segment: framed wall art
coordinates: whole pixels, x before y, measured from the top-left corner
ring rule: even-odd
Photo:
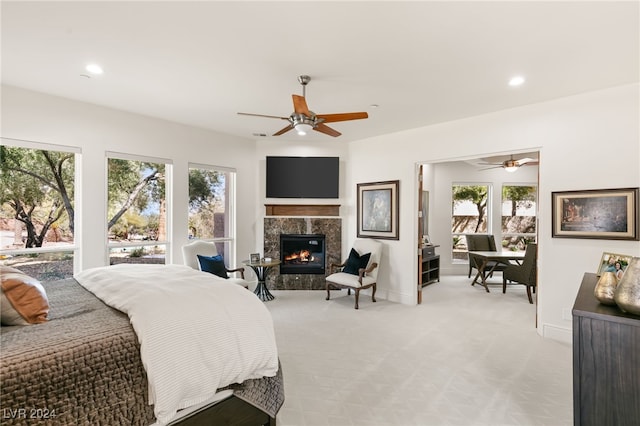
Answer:
[[[357,237],[362,238],[391,239],[399,240],[399,205],[398,200],[399,180],[392,181],[378,182],[357,184]]]
[[[620,189],[587,190],[579,191],[552,192],[552,238],[584,238],[622,240],[640,240],[638,229],[639,216],[638,199],[639,188],[624,188]]]

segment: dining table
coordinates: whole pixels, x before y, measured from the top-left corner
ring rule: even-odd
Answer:
[[[507,265],[514,264],[514,262],[519,265],[521,264],[524,258],[524,252],[510,251],[469,251],[473,256],[477,272],[471,284],[474,285],[478,282],[478,278],[480,278],[480,284],[485,288],[486,292],[490,292],[487,283],[487,277],[491,276],[495,269],[499,265]]]

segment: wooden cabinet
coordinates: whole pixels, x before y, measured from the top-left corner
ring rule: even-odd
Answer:
[[[622,426],[627,425],[638,425],[640,421],[640,317],[624,313],[616,306],[603,305],[594,297],[594,289],[598,278],[597,274],[585,273],[573,309],[573,376],[574,398],[574,425]]]
[[[424,246],[422,249],[421,280],[421,285],[424,286],[437,281],[439,282],[440,280],[439,274],[440,256],[435,253],[435,248],[439,246],[432,245],[434,246]]]

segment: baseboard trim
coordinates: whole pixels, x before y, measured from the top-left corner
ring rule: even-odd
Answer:
[[[566,328],[560,327],[553,325],[547,324],[543,324],[542,330],[543,332],[542,334],[544,338],[547,338],[570,344],[572,343],[572,328]]]

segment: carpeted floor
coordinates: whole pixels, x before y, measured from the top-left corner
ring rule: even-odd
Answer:
[[[345,291],[333,291],[331,301],[325,301],[325,291],[273,291],[277,299],[265,303],[273,316],[285,381],[286,401],[277,418],[278,426],[419,425],[572,425],[572,351],[570,345],[540,337],[535,331],[535,305],[529,305],[523,285],[511,287],[502,295],[501,286],[490,286],[491,294],[478,285],[471,287],[466,276],[444,276],[442,281],[423,288],[423,305],[407,306],[382,300],[372,304],[370,296],[361,295],[360,310],[353,310],[353,295],[347,296]]]

